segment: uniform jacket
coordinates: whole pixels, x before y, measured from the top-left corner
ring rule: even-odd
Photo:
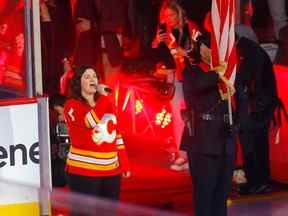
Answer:
[[[205,72],[197,65],[192,65],[189,69],[184,71],[183,76],[183,90],[186,106],[190,109],[194,110],[195,116],[195,136],[190,136],[186,126],[182,138],[181,149],[197,153],[220,155],[230,148],[226,144],[226,139],[228,134],[226,125],[224,122],[224,114],[227,113],[227,104],[221,100],[218,88],[218,75],[212,71]],[[200,114],[210,114],[216,117],[215,120],[204,120],[200,119]]]
[[[74,99],[69,99],[64,106],[64,112],[71,141],[71,147],[68,155],[67,164],[67,171],[74,174],[88,176],[105,176],[116,175],[129,169],[127,157],[123,140],[117,130],[117,121],[111,105],[107,97],[101,96],[97,101],[95,107],[91,107],[86,103],[82,101]],[[102,135],[106,134],[105,138],[101,144],[95,142],[92,137],[92,131],[94,127],[98,127],[103,128],[98,132]]]

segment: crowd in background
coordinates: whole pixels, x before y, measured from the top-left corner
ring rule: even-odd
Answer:
[[[156,33],[158,18],[158,12],[160,8],[161,0],[142,1],[126,0],[120,4],[113,1],[104,4],[116,5],[119,4],[117,14],[114,9],[105,10],[106,6],[102,5],[102,9],[96,9],[97,5],[97,1],[68,1],[46,0],[41,2],[41,27],[43,62],[43,77],[47,80],[44,84],[44,92],[50,95],[59,91],[59,83],[61,75],[70,68],[66,61],[69,60],[71,66],[78,66],[82,64],[87,64],[94,65],[101,70],[102,79],[109,69],[120,70],[119,66],[121,57],[121,64],[125,64],[125,56],[139,60],[142,56],[142,62],[150,60],[145,55],[150,57],[151,49],[151,43]],[[277,14],[275,11],[278,4],[270,4],[270,1],[265,2],[251,1],[236,1],[241,12],[237,19],[238,24],[249,25],[260,42],[273,42],[285,46],[285,4],[280,2],[282,10]],[[210,8],[211,0],[201,1],[200,5],[198,1],[192,1],[178,0],[179,4],[183,7],[187,14],[187,17],[192,20],[201,28],[202,28],[205,17]],[[262,16],[263,11],[270,12],[271,16]],[[282,56],[286,54],[285,49],[281,48],[281,52]],[[113,18],[108,16],[113,12]],[[117,38],[111,34],[113,32],[116,34]],[[283,58],[279,60],[279,56],[278,60],[283,63]],[[63,72],[63,63],[65,67]]]

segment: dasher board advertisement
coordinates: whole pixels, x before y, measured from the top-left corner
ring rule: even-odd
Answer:
[[[0,210],[3,205],[27,203],[38,203],[38,192],[37,190],[40,186],[40,176],[39,153],[38,118],[38,109],[36,101],[32,102],[31,101],[11,104],[0,103],[0,183],[0,189],[1,193],[0,200]],[[21,187],[21,185],[26,185],[31,186],[35,189],[28,189],[25,187]],[[12,185],[10,186],[5,186],[9,181]],[[18,183],[15,189],[14,183]]]

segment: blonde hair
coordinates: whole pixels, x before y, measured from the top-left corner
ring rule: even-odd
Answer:
[[[187,21],[186,13],[185,13],[184,9],[180,6],[176,0],[164,0],[161,6],[159,14],[159,23],[164,23],[164,12],[166,9],[170,9],[176,12],[178,16],[179,22],[180,27],[182,28]]]

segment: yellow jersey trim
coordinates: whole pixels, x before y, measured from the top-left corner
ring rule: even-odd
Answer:
[[[107,171],[115,169],[119,167],[119,163],[118,161],[113,163],[109,165],[98,165],[86,163],[85,162],[75,161],[68,159],[67,158],[67,163],[69,166],[81,168],[90,170]]]

